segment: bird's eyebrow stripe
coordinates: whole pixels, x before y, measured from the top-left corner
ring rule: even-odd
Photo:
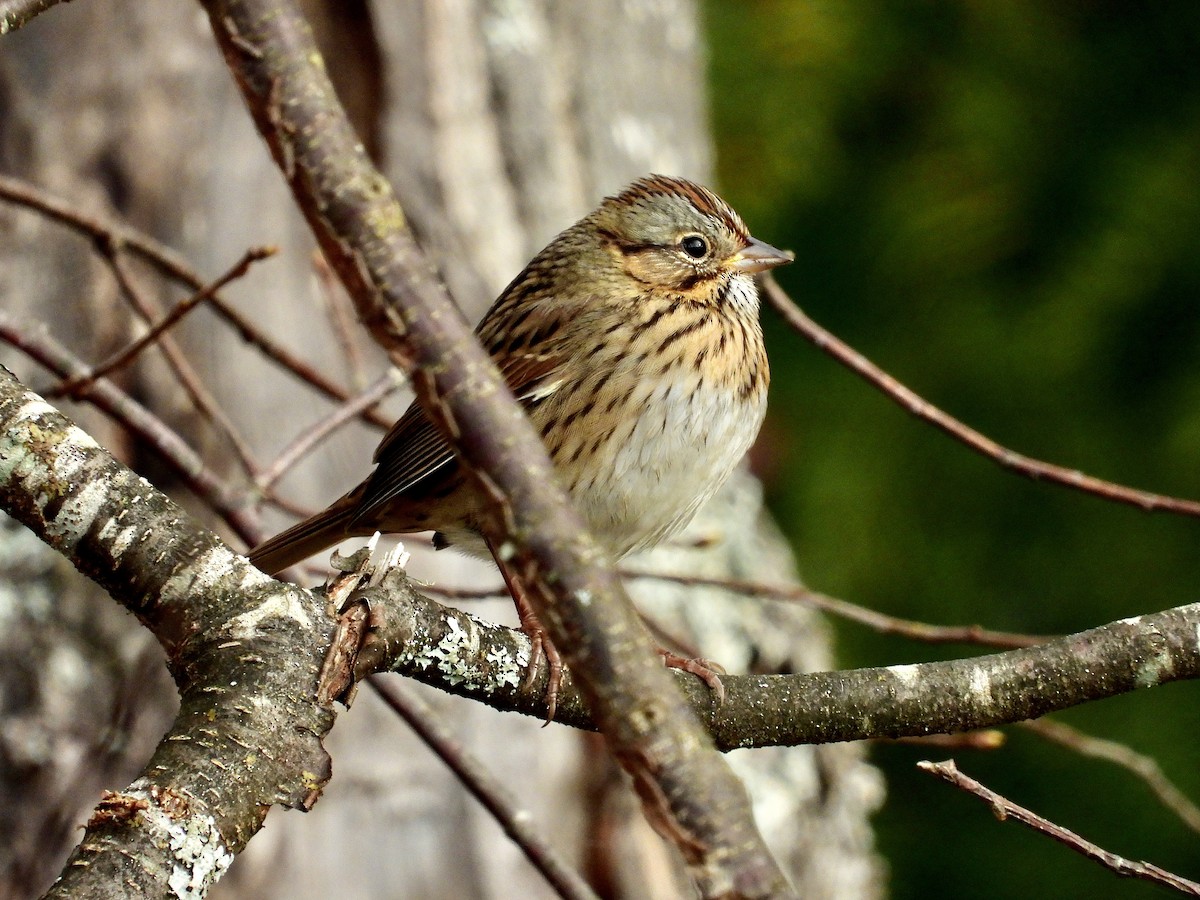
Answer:
[[[623,255],[630,256],[658,249],[659,245],[647,242],[641,243],[630,243],[622,239],[614,232],[608,229],[600,228],[597,233],[604,241],[617,247]]]

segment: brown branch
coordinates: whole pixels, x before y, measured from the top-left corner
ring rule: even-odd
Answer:
[[[257,514],[248,507],[244,495],[234,492],[210,469],[189,444],[165,423],[107,379],[99,379],[85,389],[83,399],[91,403],[120,424],[163,459],[186,487],[215,512],[247,544],[252,545],[261,539],[262,531]],[[87,372],[87,366],[50,335],[44,325],[36,323],[20,323],[0,309],[0,339],[17,348],[61,378],[77,377]]]
[[[67,0],[3,0],[0,4],[0,37],[25,25],[39,14],[49,9],[60,2],[67,2]]]
[[[19,179],[0,174],[0,199],[16,204],[37,212],[92,239],[101,248],[119,248],[133,253],[164,275],[196,291],[204,289],[205,281],[179,253],[146,234],[121,223],[82,213],[67,202]],[[329,398],[342,403],[349,401],[353,394],[326,377],[314,366],[276,342],[217,294],[210,299],[211,308],[233,328],[241,338],[298,379]],[[363,420],[386,430],[393,422],[376,412],[368,410],[362,414]]]
[[[596,895],[579,874],[568,865],[531,823],[528,815],[518,812],[517,801],[495,777],[457,740],[438,724],[438,713],[401,685],[373,676],[367,681],[385,703],[405,721],[454,773],[466,788],[488,811],[560,897],[570,900],[595,900]]]
[[[941,763],[923,761],[916,764],[919,768],[988,803],[999,821],[1005,821],[1010,818],[1061,843],[1070,849],[1100,864],[1120,876],[1146,880],[1172,889],[1189,896],[1200,897],[1200,883],[1191,881],[1150,863],[1129,860],[1102,848],[1073,832],[1011,801],[960,771],[952,759]]]
[[[1110,762],[1124,768],[1142,780],[1164,806],[1176,815],[1191,830],[1200,832],[1200,808],[1164,774],[1157,761],[1152,757],[1139,753],[1123,743],[1097,738],[1057,721],[1044,719],[1039,721],[1019,723],[1026,730],[1085,756]]]
[[[723,675],[726,701],[718,706],[708,690],[694,677],[680,673],[677,682],[721,749],[811,744],[974,731],[1023,721],[1092,701],[1180,680],[1200,678],[1200,648],[1194,638],[1200,625],[1200,603],[1115,622],[1024,649],[966,659],[839,671],[767,676]],[[547,708],[539,691],[546,677],[543,667],[531,693],[519,689],[530,647],[524,633],[481,620],[465,611],[444,607],[419,592],[398,572],[394,581],[385,577],[372,601],[372,631],[358,660],[358,677],[387,669],[495,707],[544,719]],[[569,674],[559,695],[558,723],[582,728],[595,727]]]
[[[542,444],[414,241],[393,190],[372,164],[339,105],[306,22],[290,0],[202,0],[221,48],[256,122],[329,261],[353,299],[362,321],[403,367],[412,370],[418,399],[477,480],[498,501],[479,524],[489,542],[512,552],[505,564],[529,588],[536,613],[579,681],[615,755],[637,783],[648,817],[677,844],[704,896],[787,896],[786,882],[753,823],[746,791],[717,753],[657,659],[620,582],[561,490]]]
[[[146,333],[91,369],[86,377],[67,379],[45,394],[48,399],[77,395],[82,387],[99,378],[104,377],[129,363],[146,348],[161,338],[167,330],[182,320],[188,313],[207,300],[211,300],[216,291],[245,275],[252,264],[274,255],[279,251],[274,246],[249,249],[235,265],[213,282],[177,304],[164,316],[150,326]]]
[[[1097,478],[1081,472],[1031,458],[1008,449],[929,403],[807,316],[771,277],[764,278],[765,295],[789,326],[819,349],[835,359],[878,389],[899,406],[961,442],[969,448],[1003,467],[1036,481],[1043,480],[1078,490],[1114,502],[1134,506],[1147,511],[1163,511],[1194,517],[1200,516],[1200,502],[1142,491]]]
[[[158,347],[181,387],[203,419],[215,427],[232,450],[244,471],[252,474],[257,467],[250,449],[227,414],[207,388],[182,349],[172,336],[163,334]],[[132,307],[136,315],[147,325],[162,313],[159,304],[140,288],[124,254],[117,247],[98,243],[97,248],[117,282],[122,294]]]
[[[325,258],[318,250],[312,254],[314,268],[320,289],[319,293],[327,316],[338,344],[340,353],[351,373],[351,383],[360,391],[365,384],[365,369],[363,357],[354,335],[358,332],[358,324],[354,316],[353,304],[349,303],[344,290]]]
[[[358,395],[340,406],[295,438],[255,480],[260,489],[265,490],[270,488],[297,463],[339,429],[360,415],[364,410],[377,404],[406,381],[402,373],[393,367],[388,370]]]
[[[623,570],[623,574],[632,578],[661,580],[685,585],[721,588],[744,596],[790,601],[863,625],[881,634],[893,634],[931,644],[962,643],[1001,648],[1020,648],[1038,645],[1052,639],[1048,636],[1031,635],[987,630],[977,625],[961,626],[943,626],[891,616],[799,586],[772,586],[751,581],[728,578],[664,573],[645,570]]]
[[[141,775],[131,786],[102,800],[50,897],[202,896],[259,827],[272,804],[310,808],[329,776],[329,760],[320,742],[333,723],[332,709],[316,701],[317,677],[334,628],[321,596],[274,581],[257,571],[143,479],[120,464],[55,409],[0,368],[0,507],[73,563],[137,616],[163,645],[180,689],[180,714]]]

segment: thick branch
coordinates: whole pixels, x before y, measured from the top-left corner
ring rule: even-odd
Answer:
[[[333,628],[320,598],[264,577],[137,475],[115,461],[90,438],[38,396],[25,390],[6,370],[0,369],[0,505],[112,594],[150,628],[167,650],[170,666],[182,688],[180,715],[139,779],[123,792],[105,797],[51,896],[124,897],[135,891],[159,897],[188,887],[201,895],[257,829],[271,804],[308,807],[329,775],[329,763],[320,741],[333,722],[332,711],[316,702],[314,685]]]
[[[821,743],[966,731],[1026,720],[1090,701],[1176,681],[1200,677],[1200,603],[1119,621],[1033,647],[967,659],[832,672],[769,676],[724,676],[726,700],[717,707],[709,691],[690,675],[679,673],[677,681],[721,749]],[[379,584],[384,596],[373,598],[373,630],[359,659],[360,675],[387,668],[490,705],[539,717],[546,713],[541,698],[518,690],[529,649],[523,633],[485,622],[465,612],[444,607],[417,593],[399,573]],[[595,727],[569,678],[560,693],[557,722],[583,728]]]
[[[651,818],[680,848],[706,896],[780,896],[788,890],[753,823],[745,791],[717,753],[656,658],[619,581],[556,483],[544,448],[417,247],[390,186],[373,165],[338,104],[307,25],[291,0],[201,0],[256,122],[288,180],[326,256],[354,299],[361,319],[400,362],[413,371],[418,398],[469,467],[496,498],[495,508],[481,527],[494,546],[513,553],[507,564],[529,584],[537,613],[573,670],[617,758],[635,776]]]

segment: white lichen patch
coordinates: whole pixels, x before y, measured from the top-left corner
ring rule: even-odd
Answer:
[[[1120,621],[1117,623],[1132,626],[1138,626],[1141,621],[1141,615],[1118,620]]]
[[[173,861],[172,871],[167,884],[176,898],[197,898],[207,896],[209,890],[221,877],[233,861],[233,855],[226,847],[211,815],[191,816],[177,822],[155,806],[145,813],[147,819],[158,818],[160,827],[166,832]]]
[[[98,516],[101,509],[109,495],[108,484],[102,481],[89,481],[62,503],[53,519],[46,523],[46,532],[48,536],[65,540],[69,545],[74,545],[82,539]]]
[[[1174,666],[1170,654],[1163,650],[1142,661],[1135,673],[1135,680],[1138,686],[1144,688],[1153,687],[1160,684],[1173,673]]]
[[[468,661],[479,649],[479,634],[473,627],[464,629],[456,618],[448,619],[449,629],[429,655],[436,661],[437,669],[445,674],[450,685],[456,685],[468,680],[474,673]]]
[[[970,687],[973,694],[978,698],[990,704],[993,698],[991,684],[991,677],[989,673],[986,669],[980,667],[971,672]]]
[[[231,619],[226,630],[233,639],[238,640],[250,639],[258,636],[260,628],[265,621],[273,619],[291,619],[307,630],[311,625],[311,619],[292,591],[280,591],[270,596],[267,600],[250,610]]]
[[[26,392],[26,402],[18,409],[13,418],[14,422],[32,420],[48,414],[57,414],[57,410],[38,395],[31,392]]]
[[[118,524],[118,518],[112,518],[106,522],[99,533],[99,539],[107,543],[109,552],[113,559],[119,560],[134,543],[138,535],[138,529],[132,526],[123,528]]]
[[[523,660],[519,654],[516,659],[499,648],[494,648],[486,654],[486,660],[492,668],[493,680],[497,685],[507,685],[514,688],[520,685],[528,665],[528,654]]]
[[[909,664],[903,665],[895,665],[887,667],[886,670],[898,681],[906,687],[911,687],[917,684],[919,680],[919,669],[917,665]]]

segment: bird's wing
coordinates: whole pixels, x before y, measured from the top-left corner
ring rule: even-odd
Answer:
[[[368,518],[370,513],[432,477],[448,477],[456,466],[454,453],[419,404],[414,402],[384,437],[374,455],[376,469],[366,482],[356,515],[357,519]],[[508,352],[497,358],[494,352],[493,358],[510,389],[527,410],[548,397],[559,387],[563,357],[551,352]]]

